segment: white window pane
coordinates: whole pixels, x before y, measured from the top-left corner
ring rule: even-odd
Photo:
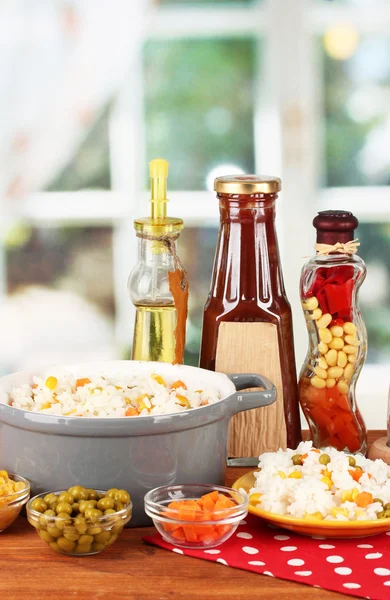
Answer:
[[[332,186],[390,185],[390,156],[389,151],[390,127],[390,38],[377,36],[367,37],[360,37],[358,32],[349,26],[339,28],[335,27],[328,30],[322,42],[324,86],[325,134],[325,149],[324,154],[326,158],[325,185]]]
[[[384,363],[389,363],[390,359],[390,222],[388,223],[360,223],[358,231],[360,246],[359,253],[367,264],[367,279],[362,285],[360,295],[360,303],[362,312],[368,331],[368,362],[377,364]]]
[[[109,157],[109,141],[108,130],[109,110],[108,106],[91,127],[72,158],[59,173],[54,173],[50,182],[46,187],[46,191],[75,191],[83,189],[110,189],[111,185]]]
[[[202,39],[198,40],[183,40],[151,41],[146,44],[144,55],[146,107],[146,125],[147,159],[164,156],[170,163],[169,188],[174,189],[200,190],[205,189],[208,174],[215,168],[225,165],[238,168],[243,172],[254,172],[254,137],[253,133],[254,83],[256,64],[256,42],[251,39]]]

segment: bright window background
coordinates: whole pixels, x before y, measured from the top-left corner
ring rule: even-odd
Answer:
[[[147,162],[158,155],[170,160],[170,214],[184,217],[186,226],[180,241],[180,253],[189,273],[191,288],[186,355],[186,363],[197,365],[203,306],[208,292],[218,228],[218,210],[210,186],[214,175],[236,170],[281,175],[285,186],[278,202],[278,231],[287,290],[294,311],[297,364],[300,368],[307,348],[307,335],[297,293],[300,268],[315,243],[311,222],[317,211],[326,208],[348,208],[359,217],[360,254],[367,262],[368,276],[361,293],[361,306],[369,334],[369,357],[360,379],[358,400],[370,428],[384,428],[390,357],[390,37],[385,24],[390,22],[390,6],[380,0],[261,0],[162,0],[156,3],[153,23],[136,66],[123,82],[123,86],[91,124],[90,131],[64,169],[52,174],[47,189],[27,200],[22,218],[9,228],[5,242],[5,275],[8,296],[0,321],[11,340],[10,313],[16,323],[23,313],[23,325],[35,340],[33,353],[21,344],[0,357],[0,369],[3,373],[54,357],[71,362],[93,343],[94,355],[105,358],[130,356],[134,312],[126,291],[126,279],[136,259],[136,243],[131,220],[146,213]],[[46,306],[53,309],[44,328]],[[72,342],[72,327],[78,336]]]

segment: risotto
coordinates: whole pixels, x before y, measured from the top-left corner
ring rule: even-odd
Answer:
[[[256,483],[249,493],[251,504],[265,511],[282,515],[311,520],[340,521],[372,520],[390,517],[390,467],[381,460],[372,461],[361,455],[352,456],[331,448],[321,451],[312,447],[312,442],[303,442],[295,451],[289,450],[261,454],[259,465],[260,471],[255,474]]]
[[[32,385],[26,384],[13,390],[8,399],[9,404],[13,407],[43,414],[76,417],[132,417],[176,413],[207,405],[220,400],[220,394],[215,390],[209,389],[190,390],[182,380],[167,381],[160,375],[152,373],[147,375],[130,375],[126,380],[115,378],[101,377],[76,379],[71,376],[57,376],[53,374],[45,378],[34,377]]]

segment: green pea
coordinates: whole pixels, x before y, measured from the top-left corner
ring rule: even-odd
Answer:
[[[328,465],[331,460],[330,456],[327,454],[321,454],[319,458],[319,463],[323,465]]]
[[[36,511],[42,513],[44,513],[48,508],[48,506],[46,502],[41,498],[36,498],[32,501],[31,506],[31,508]]]
[[[78,544],[79,546],[90,545],[94,542],[94,537],[91,535],[80,535],[78,542]],[[97,535],[101,535],[103,534],[99,534]],[[99,541],[101,540],[96,540]]]
[[[37,532],[39,533],[38,534],[41,538],[43,540],[48,543],[52,542],[56,539],[50,535],[47,531],[41,530]]]
[[[297,455],[293,455],[291,459],[293,463],[295,466],[302,465],[302,463],[301,459],[302,455],[300,454],[295,454]]]
[[[75,550],[75,553],[80,554],[90,554],[91,552],[91,544],[87,544],[83,545],[78,545]]]
[[[48,493],[44,498],[44,500],[48,505],[55,504],[58,502],[58,496],[52,493]]]
[[[64,537],[60,537],[57,539],[57,543],[60,549],[68,553],[72,553],[75,549],[77,544],[73,541],[69,540]]]
[[[79,504],[78,502],[74,502],[72,506],[72,511],[74,515],[78,514],[79,512]]]
[[[45,511],[44,515],[48,517],[54,517],[56,516],[56,512],[54,510],[50,509],[49,509]]]
[[[64,528],[63,532],[63,536],[67,539],[72,541],[76,541],[79,539],[80,535],[75,526],[68,526]]]
[[[90,526],[91,527],[88,527],[86,532],[89,536],[90,535],[94,536],[102,532],[102,528],[97,526]]]
[[[130,496],[128,492],[124,490],[119,490],[117,494],[116,495],[116,500],[120,501],[122,504],[127,505],[130,501]]]
[[[74,486],[70,488],[69,488],[68,492],[72,495],[75,501],[86,500],[88,500],[89,496],[88,491],[84,488],[81,486]]]
[[[116,493],[119,491],[117,488],[110,488],[106,493],[106,497],[109,497],[114,499],[115,500]]]
[[[71,524],[71,519],[67,513],[59,513],[55,521],[55,525],[58,529],[62,531],[63,529]]]
[[[349,464],[349,466],[354,467],[356,466],[356,460],[353,456],[349,456],[348,458]]]
[[[114,509],[110,508],[108,510],[107,508],[104,512],[105,515],[115,514],[116,511]]]
[[[58,538],[62,535],[62,531],[58,528],[55,526],[52,525],[47,527],[47,532],[54,538]]]
[[[121,502],[117,501],[115,503],[115,510],[118,511],[123,510],[125,506]]]
[[[41,528],[42,529],[46,529],[49,522],[45,514],[44,514],[40,516],[38,522],[39,520],[39,525]]]
[[[51,542],[49,545],[54,551],[58,553],[63,554],[63,553],[60,547],[59,547],[57,542]]]
[[[385,517],[385,511],[381,511],[377,513],[377,519],[381,519]]]
[[[97,520],[98,519],[103,515],[103,512],[100,510],[93,508],[88,508],[85,512],[85,517],[90,520],[93,521]]]
[[[62,502],[57,504],[56,510],[57,514],[62,513],[66,513],[69,515],[73,514],[72,513],[72,506],[68,503]]]
[[[84,519],[82,520],[75,520],[74,525],[79,534],[85,534],[88,528],[88,527]]]
[[[105,497],[105,498],[100,499],[97,504],[97,508],[100,510],[104,511],[108,509],[112,509],[114,507],[115,503],[114,499],[113,499],[109,497]]]
[[[99,534],[95,535],[95,542],[101,543],[105,545],[107,544],[111,536],[111,532],[109,531],[103,531]]]
[[[87,489],[87,491],[89,495],[89,499],[92,500],[98,500],[98,495],[96,491],[92,489]]]
[[[68,504],[73,505],[74,501],[74,497],[70,493],[66,492],[62,492],[59,496],[58,501],[59,503],[63,503],[63,502]]]
[[[100,543],[96,542],[92,544],[91,551],[94,552],[99,552],[105,549],[105,544]]]
[[[390,510],[390,503],[386,503],[384,506],[385,511],[386,510]]]

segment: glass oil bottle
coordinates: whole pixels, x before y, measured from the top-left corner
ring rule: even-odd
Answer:
[[[132,301],[136,308],[136,313],[132,356],[132,360],[155,361],[182,364],[184,359],[185,333],[188,299],[188,287],[187,276],[177,255],[176,242],[183,227],[183,219],[167,217],[167,189],[168,163],[161,159],[155,159],[150,164],[151,190],[151,217],[135,219],[134,226],[139,239],[138,250],[138,262],[129,276],[128,287]]]

